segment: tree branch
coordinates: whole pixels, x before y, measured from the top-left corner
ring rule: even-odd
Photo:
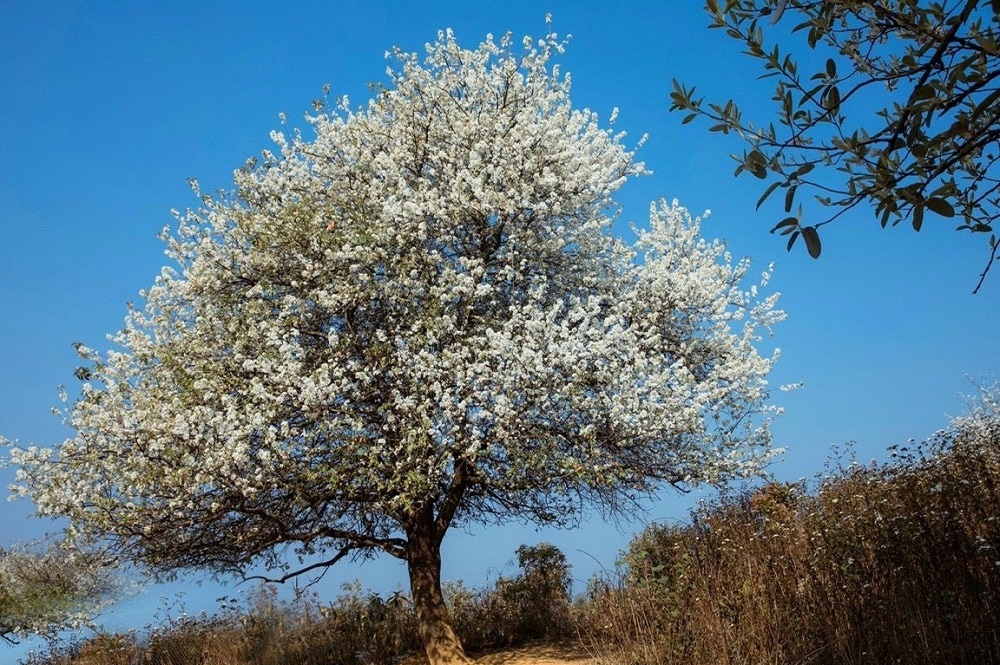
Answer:
[[[940,41],[934,54],[923,68],[923,72],[919,81],[915,86],[895,126],[893,134],[888,143],[889,150],[893,148],[901,135],[907,124],[915,101],[914,96],[926,83],[935,67],[942,64],[943,56],[949,44],[955,37],[959,29],[963,25],[977,5],[979,0],[968,0],[959,20],[954,22],[948,32]]]
[[[989,259],[984,269],[980,275],[980,278],[972,292],[973,295],[977,294],[981,287],[997,256],[1000,251],[1000,242],[995,242],[992,247]]]
[[[323,568],[324,572],[341,560],[353,551],[360,548],[352,547],[344,547],[335,556],[327,560],[315,563],[305,567],[286,574],[280,577],[274,578],[263,575],[241,575],[243,581],[258,580],[270,583],[277,583],[282,584],[289,580],[318,569]]]
[[[461,503],[470,478],[471,463],[462,455],[455,462],[452,483],[446,494],[435,522],[435,531],[437,540],[440,543],[451,523],[457,510]]]

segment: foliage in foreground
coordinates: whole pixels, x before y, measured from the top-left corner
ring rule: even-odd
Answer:
[[[633,541],[626,556],[627,572],[620,578],[595,584],[588,598],[581,628],[601,653],[618,663],[720,665],[743,663],[912,663],[969,664],[1000,663],[1000,414],[989,396],[984,406],[924,444],[911,448],[895,448],[890,463],[863,465],[839,462],[812,492],[803,484],[770,484],[754,491],[731,495],[695,511],[687,525],[651,525]]]
[[[736,101],[705,104],[693,90],[675,81],[671,109],[687,113],[684,123],[702,115],[712,123],[710,130],[738,134],[749,146],[739,158],[736,172],[772,180],[757,206],[779,187],[784,193],[785,216],[771,231],[787,235],[789,249],[801,235],[810,254],[817,258],[821,250],[818,228],[832,222],[860,204],[871,204],[882,226],[906,220],[919,232],[927,212],[956,221],[958,229],[989,237],[988,261],[975,290],[979,289],[1000,249],[992,226],[1000,210],[1000,151],[996,150],[1000,132],[1000,3],[996,0],[881,0],[877,1],[835,0],[709,0],[706,7],[715,27],[746,47],[744,53],[760,62],[764,77],[774,80],[775,121],[744,119]],[[793,213],[797,192],[814,191],[816,201],[835,210],[814,224]],[[805,44],[794,44],[797,35]]]

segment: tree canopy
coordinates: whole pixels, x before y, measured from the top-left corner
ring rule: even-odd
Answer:
[[[19,545],[0,551],[0,639],[14,645],[18,639],[31,635],[51,636],[59,630],[85,625],[96,610],[111,597],[116,587],[114,577],[106,566],[103,556],[95,553],[62,548],[59,544],[54,543],[42,549]]]
[[[352,558],[388,553],[407,562],[417,619],[431,662],[465,662],[440,592],[440,544],[450,527],[515,520],[571,525],[590,507],[625,516],[661,486],[720,482],[760,471],[771,457],[767,376],[777,355],[756,350],[761,338],[781,316],[774,295],[758,297],[758,284],[744,285],[750,263],[732,260],[723,243],[700,238],[700,222],[675,203],[655,202],[633,248],[611,233],[617,189],[645,168],[594,112],[572,108],[569,79],[552,60],[566,43],[552,34],[538,40],[488,39],[475,50],[462,49],[450,32],[441,32],[422,58],[395,49],[390,56],[389,81],[360,109],[343,99],[308,116],[309,130],[273,132],[278,149],[236,171],[234,191],[202,196],[202,206],[177,215],[177,227],[163,232],[172,259],[104,353],[81,346],[83,391],[67,411],[76,436],[53,448],[12,449],[22,468],[19,492],[32,498],[41,514],[69,517],[72,537],[109,538],[117,551],[163,575],[189,566],[242,575],[255,565],[271,566],[281,581]]]
[[[784,190],[784,215],[771,230],[787,237],[789,250],[801,235],[810,256],[821,255],[820,229],[864,203],[871,205],[882,227],[908,220],[914,230],[921,230],[927,213],[956,222],[958,230],[988,237],[987,257],[974,293],[979,290],[1000,249],[993,228],[1000,202],[1000,0],[949,0],[929,2],[918,0],[707,0],[711,24],[745,46],[745,54],[761,62],[764,78],[774,78],[775,121],[745,119],[736,101],[705,103],[694,90],[675,80],[670,110],[685,112],[685,123],[702,116],[713,123],[709,130],[738,134],[748,145],[737,157],[736,175],[746,172],[770,182],[757,204],[758,208],[776,189]],[[816,214],[796,202],[801,191],[814,191],[816,202],[833,210]],[[794,56],[792,47],[780,45],[801,35],[807,46]]]

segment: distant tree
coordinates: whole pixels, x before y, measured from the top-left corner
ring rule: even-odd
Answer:
[[[395,50],[387,86],[364,108],[351,111],[347,100],[308,119],[313,136],[272,134],[281,151],[236,172],[234,192],[203,197],[203,208],[178,215],[178,230],[163,234],[177,268],[166,268],[144,296],[145,308],[131,308],[115,350],[105,354],[78,347],[88,364],[80,373],[88,382],[66,416],[77,435],[54,449],[12,449],[23,470],[20,492],[34,499],[41,514],[67,516],[78,536],[108,537],[119,552],[164,573],[191,566],[244,575],[252,565],[283,566],[271,579],[283,581],[351,559],[387,553],[406,562],[419,629],[431,663],[467,662],[449,619],[440,588],[441,542],[451,526],[524,520],[553,525],[571,525],[589,505],[621,517],[665,483],[680,487],[758,472],[769,457],[767,377],[775,357],[757,353],[758,337],[782,316],[774,301],[741,286],[749,262],[732,262],[723,244],[700,239],[698,222],[675,204],[652,205],[649,229],[638,231],[641,257],[610,233],[616,189],[643,168],[591,111],[571,108],[568,78],[549,60],[565,46],[553,34],[515,49],[510,36],[464,51],[448,31],[427,47],[426,60]]]
[[[116,586],[112,575],[100,555],[64,549],[57,544],[41,550],[24,546],[17,546],[7,550],[0,549],[0,639],[14,645],[18,639],[31,635],[50,636],[61,629],[83,626],[96,610],[109,599]]]
[[[776,189],[783,189],[785,215],[771,230],[787,236],[789,250],[801,236],[810,255],[817,258],[822,250],[818,230],[864,202],[873,205],[882,227],[906,219],[919,232],[927,211],[958,222],[957,230],[988,234],[989,256],[974,292],[979,290],[1000,249],[993,228],[1000,200],[1000,0],[950,0],[930,2],[919,0],[708,0],[706,7],[714,27],[746,45],[745,54],[762,62],[764,76],[778,79],[774,91],[777,123],[747,121],[734,101],[707,104],[691,89],[674,80],[671,110],[686,112],[685,123],[701,115],[713,123],[709,131],[734,132],[747,142],[749,148],[737,157],[737,175],[746,171],[761,179],[774,178],[757,204],[758,208]],[[769,41],[791,40],[791,33],[801,34],[814,54],[804,57],[817,63],[819,71],[799,71],[802,60],[765,41],[765,29],[776,32]],[[837,209],[818,222],[806,223],[801,206],[793,213],[797,193],[807,189],[815,190],[818,203]],[[831,178],[830,167],[843,174]]]
[[[511,579],[498,580],[498,592],[514,611],[512,634],[521,639],[564,638],[572,631],[569,612],[572,595],[572,580],[571,567],[561,549],[548,543],[540,543],[534,546],[522,545],[517,548],[516,553],[520,574]]]

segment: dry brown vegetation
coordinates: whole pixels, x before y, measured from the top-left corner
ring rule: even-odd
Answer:
[[[689,524],[651,526],[633,541],[625,558],[627,569],[616,579],[597,582],[582,607],[581,630],[609,663],[719,665],[743,663],[814,664],[883,663],[1000,664],[1000,419],[984,416],[912,449],[896,448],[888,464],[839,463],[811,489],[804,483],[767,485],[755,490],[729,495],[694,512]]]
[[[842,456],[814,483],[775,483],[726,495],[695,510],[683,525],[651,525],[633,540],[616,574],[591,581],[587,592],[570,602],[569,569],[561,552],[550,545],[518,548],[520,574],[482,590],[451,583],[446,589],[456,630],[471,653],[490,653],[483,663],[595,662],[604,665],[666,665],[909,663],[1000,664],[1000,416],[995,408],[964,420],[920,446],[893,449],[889,463],[860,465]],[[230,607],[216,616],[175,620],[144,635],[104,635],[33,658],[32,665],[349,665],[418,662],[420,649],[411,609],[404,593],[384,598],[352,585],[330,605],[308,596],[280,602],[270,587],[262,587],[247,607]],[[577,648],[544,649],[569,639]]]
[[[100,635],[87,641],[56,648],[32,658],[29,665],[387,665],[423,654],[409,598],[400,592],[386,598],[363,590],[359,583],[344,586],[342,594],[331,603],[323,604],[313,595],[302,595],[293,601],[280,601],[273,586],[261,586],[251,597],[247,607],[229,605],[217,615],[174,619],[143,634]],[[469,589],[459,582],[444,586],[456,632],[471,653],[496,652],[532,642],[557,643],[571,636],[573,629],[570,599],[570,569],[563,554],[552,545],[521,546],[516,553],[521,574],[511,578],[502,578],[490,589]],[[488,657],[487,662],[508,663],[497,654]]]

